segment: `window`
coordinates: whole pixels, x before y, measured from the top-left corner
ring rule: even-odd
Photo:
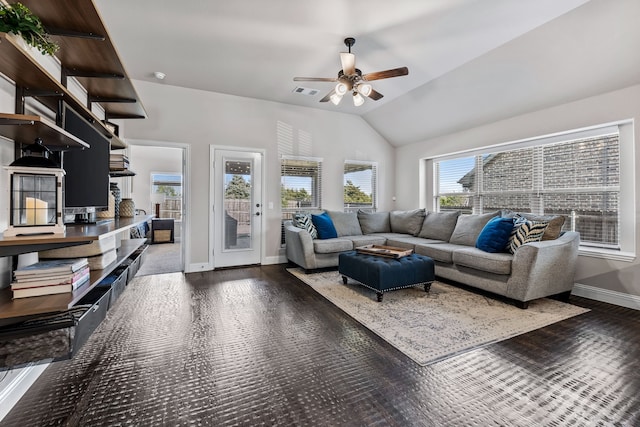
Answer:
[[[433,160],[434,182],[434,204],[436,210],[460,210],[466,213],[483,213],[501,209],[538,214],[559,214],[565,216],[564,230],[579,231],[581,238],[581,249],[594,248],[599,251],[636,251],[632,243],[628,242],[623,231],[625,224],[633,226],[633,221],[621,207],[622,194],[633,196],[632,188],[621,186],[621,175],[624,168],[633,169],[633,163],[625,162],[622,152],[626,147],[633,146],[633,138],[621,137],[621,128],[625,135],[632,134],[631,125],[593,128],[583,131],[515,143],[445,158]],[[629,142],[623,146],[621,139]]]
[[[293,213],[306,210],[315,210],[321,208],[321,181],[322,159],[305,157],[282,156],[281,161],[281,199],[282,219],[283,221],[292,219]],[[281,243],[284,243],[284,227],[282,231]]]
[[[155,213],[160,218],[172,218],[177,220],[181,220],[182,206],[182,175],[173,173],[151,173],[151,179],[152,183],[151,188],[151,199]]]
[[[344,207],[344,212],[356,212],[360,209],[373,212],[377,207],[376,187],[377,183],[377,164],[370,162],[345,161],[344,166],[344,179],[343,183]]]

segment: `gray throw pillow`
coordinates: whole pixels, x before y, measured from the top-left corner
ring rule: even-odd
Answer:
[[[405,211],[390,211],[390,225],[392,233],[400,233],[409,234],[415,236],[420,232],[425,215],[424,209],[415,209],[417,210]]]
[[[357,213],[357,217],[363,234],[380,233],[387,233],[391,232],[390,221],[390,216],[389,212],[367,212],[360,210]]]
[[[492,213],[482,214],[464,214],[459,216],[454,230],[450,238],[449,243],[470,246],[475,246],[477,238],[484,227],[491,218],[498,216],[501,212],[497,211]]]
[[[546,229],[542,238],[543,241],[548,240],[555,240],[560,236],[564,222],[565,222],[565,217],[561,215],[536,215],[529,213],[519,213],[514,216],[516,217],[525,218],[530,221],[537,222],[547,222],[548,226]]]
[[[426,216],[423,222],[422,228],[419,234],[419,237],[437,240],[449,241],[457,222],[460,211],[450,211],[448,212],[429,212]]]
[[[327,211],[328,214],[332,221],[337,233],[338,237],[349,236],[353,236],[362,235],[362,231],[360,225],[358,221],[357,214],[353,212]]]

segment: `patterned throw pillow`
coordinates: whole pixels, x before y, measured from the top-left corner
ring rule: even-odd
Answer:
[[[312,239],[316,239],[318,236],[317,230],[312,221],[311,214],[300,213],[296,213],[293,217],[292,224],[296,227],[306,230],[311,235]]]
[[[535,222],[520,218],[521,219],[516,219],[507,247],[510,253],[514,254],[517,249],[524,244],[527,243],[540,241],[545,231],[548,226],[548,222]]]

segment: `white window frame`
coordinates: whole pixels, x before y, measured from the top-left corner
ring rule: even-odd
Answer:
[[[343,208],[345,212],[356,212],[361,209],[372,212],[377,211],[377,188],[378,184],[377,179],[377,170],[378,166],[377,162],[365,161],[345,160],[343,172]],[[369,183],[371,188],[371,196],[372,200],[371,204],[367,205],[348,206],[344,201],[345,177],[348,166],[358,166],[358,164],[371,169],[371,182]]]
[[[563,132],[483,147],[425,159],[425,169],[432,172],[432,187],[429,193],[432,197],[426,199],[433,210],[439,211],[437,204],[439,184],[438,179],[437,162],[445,160],[474,156],[521,148],[532,147],[604,134],[615,127],[619,134],[620,164],[619,213],[619,249],[612,249],[580,245],[579,255],[585,256],[630,262],[636,258],[635,183],[635,157],[634,120],[630,119]],[[482,207],[474,206],[474,212],[480,212]]]
[[[154,191],[156,185],[160,185],[157,183],[162,183],[162,181],[157,181],[154,177],[160,175],[173,176],[180,177],[180,181],[179,185],[174,185],[171,183],[167,183],[166,185],[178,187],[180,188],[179,203],[179,209],[160,209],[160,211],[178,211],[178,218],[173,218],[177,221],[181,221],[183,213],[184,195],[184,177],[182,173],[176,172],[154,172],[156,171],[150,173],[150,179],[151,183],[150,188],[150,193],[151,207],[153,212],[148,213],[151,214],[155,214],[155,204],[159,194]]]
[[[284,246],[284,222],[290,218],[295,212],[310,211],[317,211],[322,209],[322,168],[323,160],[322,158],[299,156],[292,156],[282,155],[280,159],[280,189],[282,189],[282,185],[283,169],[283,163],[288,160],[291,161],[304,161],[317,163],[317,172],[316,181],[312,183],[313,191],[312,189],[313,202],[310,206],[287,208],[281,206],[282,194],[280,198],[282,231],[281,234],[281,245]]]

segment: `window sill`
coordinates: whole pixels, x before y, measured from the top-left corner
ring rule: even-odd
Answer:
[[[581,256],[604,259],[627,262],[633,262],[636,258],[635,252],[624,252],[604,249],[598,248],[593,248],[581,247],[578,254]]]

